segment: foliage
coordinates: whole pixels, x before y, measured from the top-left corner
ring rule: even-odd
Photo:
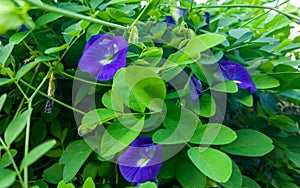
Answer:
[[[149,0],[145,6],[140,0],[63,0],[59,1],[45,0],[1,0],[0,5],[1,14],[8,14],[0,17],[1,28],[0,65],[0,187],[56,187],[60,188],[75,187],[128,187],[133,186],[123,178],[117,167],[118,158],[139,135],[151,136],[154,143],[161,145],[169,152],[163,152],[163,160],[157,183],[148,181],[139,186],[144,188],[159,187],[300,187],[300,137],[299,133],[300,109],[300,52],[300,36],[291,38],[291,23],[300,22],[299,9],[286,1],[280,4],[275,0],[255,1],[226,0],[220,6],[217,1],[208,0],[206,4],[197,4],[192,0],[168,1]],[[112,80],[98,81],[92,76],[77,69],[87,41],[99,33],[124,37],[129,44],[125,67],[119,69]],[[240,80],[224,78],[218,66],[221,61],[235,62],[243,66],[258,90],[252,93],[240,87]],[[202,91],[198,101],[190,100],[191,88],[200,86]],[[201,84],[191,86],[190,80],[193,74]],[[173,16],[178,9],[187,11],[185,15]],[[165,20],[167,16],[172,16],[173,25]],[[276,7],[266,6],[272,1]]]

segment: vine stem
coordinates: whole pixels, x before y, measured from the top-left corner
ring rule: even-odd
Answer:
[[[19,169],[18,169],[16,164],[13,158],[13,157],[10,152],[9,148],[5,143],[1,137],[0,136],[0,141],[1,145],[3,145],[5,150],[6,150],[7,153],[12,163],[12,164],[17,176],[18,176],[20,183],[22,187],[26,187],[24,185],[24,182],[20,173]]]
[[[134,27],[138,21],[147,9],[150,4],[151,4],[152,0],[150,0],[148,3],[143,9],[138,16],[130,26],[130,28]]]
[[[62,71],[57,71],[58,73],[67,77],[71,79],[77,80],[80,81],[84,83],[95,85],[107,87],[111,87],[111,84],[107,84],[95,82],[90,81],[82,79],[78,77],[74,76]],[[45,65],[50,68],[53,66],[49,65],[49,63],[45,62],[41,62]]]
[[[28,156],[29,150],[30,131],[30,119],[32,118],[28,118],[27,120],[25,136],[25,143],[24,154],[24,158],[26,158]],[[48,73],[46,75],[41,82],[34,92],[30,97],[28,101],[28,109],[31,109],[32,107],[32,102],[34,98],[38,92],[41,88],[43,86],[52,70],[53,69],[49,69]],[[25,188],[29,187],[28,186],[28,166],[25,166],[24,169],[24,182]]]
[[[268,6],[252,5],[234,4],[236,5],[200,5],[193,7],[193,9],[206,8],[238,8],[251,8],[264,9],[268,9],[273,10],[288,17],[293,18],[297,20],[300,20],[300,17],[292,14],[288,13],[282,11],[277,8]],[[175,7],[183,9],[190,9],[185,7],[180,7],[172,5],[167,5],[170,6]]]
[[[83,115],[87,114],[86,113],[78,109],[68,105],[50,96],[49,96],[46,94],[40,91],[37,91],[38,93],[47,98],[54,101],[55,102],[67,108],[79,113]],[[35,91],[37,89],[31,85],[23,80],[21,78],[19,81],[26,86],[31,89]]]
[[[250,23],[255,20],[269,13],[271,10],[267,11],[251,19],[239,27],[240,28],[242,28]],[[288,2],[290,1],[288,0],[287,0],[278,5],[279,1],[280,0],[277,0],[275,8],[276,7],[281,6],[282,5]]]
[[[124,29],[128,29],[127,27],[117,24],[105,21],[87,16],[70,11],[56,7],[40,2],[42,1],[32,0],[24,0],[24,1],[41,9],[46,11],[51,12],[57,13],[74,19],[85,20],[91,22],[96,23],[107,26],[111,27]]]

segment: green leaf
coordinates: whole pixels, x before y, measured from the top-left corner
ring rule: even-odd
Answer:
[[[238,39],[242,37],[244,35],[249,32],[253,32],[249,29],[244,28],[241,28],[237,29],[233,29],[229,31],[229,35],[236,39]]]
[[[205,175],[213,180],[217,181],[218,182],[224,182],[228,181],[232,173],[232,162],[230,158],[224,153],[218,150],[210,148],[205,148],[195,147],[188,150],[188,155],[191,160],[198,169]]]
[[[253,157],[258,157],[263,156],[270,152],[274,147],[272,143],[274,141],[267,136],[255,130],[249,129],[245,129],[241,130],[237,130],[236,132],[238,137],[235,141],[230,144],[221,146],[221,150],[234,155],[244,156]]]
[[[9,145],[13,142],[22,131],[25,127],[28,119],[28,117],[29,119],[32,111],[32,109],[28,109],[11,121],[6,130],[5,129],[4,137],[6,144]]]
[[[243,187],[252,188],[260,188],[262,187],[253,180],[246,176],[243,176],[243,182],[242,187],[245,188]]]
[[[208,33],[209,34],[205,34],[199,35],[195,37],[190,40],[189,41],[184,49],[184,53],[182,57],[180,57],[178,61],[181,62],[191,57],[197,59],[201,58],[200,57],[200,52],[202,52],[211,48],[221,43],[226,40],[226,37],[220,34]]]
[[[90,178],[94,179],[96,176],[99,170],[99,166],[100,166],[98,162],[99,161],[90,161],[85,167],[82,174],[82,179],[85,180],[90,177]]]
[[[52,166],[44,170],[43,174],[42,175],[43,179],[44,179],[48,182],[54,184],[58,184],[63,178],[63,165],[61,165],[58,163],[54,163]]]
[[[108,14],[111,18],[117,19],[121,17],[126,17],[129,15],[124,12],[115,8],[109,7],[108,7],[105,9]]]
[[[8,84],[13,82],[14,80],[13,79],[5,78],[0,78],[0,86]]]
[[[114,79],[112,87],[112,98],[113,106],[120,106],[120,99],[122,103],[134,110],[139,112],[143,112],[146,107],[150,109],[155,111],[159,111],[162,109],[163,101],[166,95],[166,89],[164,81],[153,71],[149,68],[140,66],[128,66],[130,67],[120,69],[117,73]],[[118,100],[114,100],[115,97]]]
[[[209,88],[212,90],[223,92],[232,93],[236,93],[238,90],[238,88],[235,82],[233,81],[224,81],[226,82],[219,83]]]
[[[9,169],[0,169],[0,183],[1,187],[10,187],[15,181],[16,177],[16,173],[13,171]]]
[[[11,159],[7,152],[3,154],[0,159],[0,169],[4,168],[8,166],[12,163]],[[12,158],[17,154],[17,150],[12,149],[8,151],[10,152],[10,153],[12,157]]]
[[[234,96],[236,97],[237,101],[246,106],[251,107],[252,107],[253,103],[253,97],[251,93],[247,90],[243,89],[239,89],[238,93],[235,93]]]
[[[244,42],[248,42],[253,38],[254,34],[251,30],[250,32],[247,32],[245,33],[233,43],[234,45]]]
[[[139,188],[157,188],[157,185],[153,182],[148,182],[150,181],[146,182],[140,185]]]
[[[256,74],[258,75],[254,75],[253,74],[252,79],[254,83],[258,90],[259,89],[268,89],[278,87],[280,85],[279,81],[272,77],[267,75],[261,74]]]
[[[200,108],[199,115],[205,117],[210,117],[214,115],[216,111],[216,104],[213,97],[212,96],[208,94],[205,94],[200,97],[199,102]]]
[[[82,123],[78,129],[78,132],[80,136],[82,136],[92,131],[96,128],[97,125],[100,125],[108,121],[115,119],[119,114],[109,109],[104,108],[100,108],[87,112],[82,119]]]
[[[104,106],[109,109],[113,109],[112,104],[111,94],[111,90],[107,91],[109,92],[104,93],[103,97],[102,95],[102,100],[101,100]]]
[[[193,135],[197,125],[199,121],[198,117],[192,112],[190,110],[183,108],[181,108],[179,112],[180,113],[174,113],[175,117],[168,117],[168,114],[164,122],[165,125],[167,129],[161,129],[155,132],[152,138],[155,143],[168,144],[174,144],[185,143],[189,141]],[[168,108],[168,112],[169,114],[169,110]]]
[[[11,36],[9,40],[10,43],[15,43],[13,44],[17,45],[25,39],[31,32],[30,30],[28,31],[18,32]]]
[[[48,48],[47,51],[46,49],[44,53],[47,54],[49,54],[61,51],[69,47],[69,45],[68,44],[64,44],[58,47],[54,47]]]
[[[72,180],[80,169],[81,167],[89,156],[91,154],[92,150],[86,143],[84,140],[78,140],[80,141],[76,141],[69,145],[68,146],[61,157],[59,161],[60,164],[64,164],[65,165],[63,171],[63,180],[66,182],[68,182]]]
[[[16,79],[18,80],[22,77],[37,65],[40,61],[35,60],[35,61],[29,63],[21,67],[18,71],[16,75]]]
[[[300,168],[300,154],[298,153],[294,153],[290,152],[292,153],[287,153],[288,158],[299,168]]]
[[[62,15],[57,13],[53,13],[52,12],[44,14],[37,19],[35,23],[36,23],[37,26],[40,26],[54,21],[64,16]]]
[[[300,89],[289,89],[291,90],[286,90],[281,92],[280,95],[283,96],[290,97],[288,98],[294,99],[300,101]]]
[[[279,42],[279,39],[277,38],[266,37],[262,37],[257,39],[251,42],[256,43],[265,43],[269,44],[270,43]]]
[[[61,181],[60,181],[57,187],[58,188],[75,188],[75,186],[71,183],[65,183],[65,181],[63,180]]]
[[[7,96],[6,92],[5,94],[1,95],[0,100],[0,112],[4,104],[7,97]]]
[[[137,117],[130,114],[128,114],[118,118],[118,121],[114,121],[113,124],[108,127],[105,132],[102,138],[101,143],[101,156],[104,157],[108,157],[113,155],[119,152],[128,146],[139,134],[143,128],[144,124],[144,116],[142,117]]]
[[[9,57],[14,47],[14,43],[10,43],[0,48],[0,64],[5,67],[6,67],[5,64],[5,63]]]
[[[226,126],[220,124],[210,123],[211,124],[206,124],[198,127],[195,132],[193,136],[190,141],[191,143],[198,144],[208,144],[217,145],[228,144],[234,141],[237,137],[236,133],[233,130]]]
[[[53,147],[56,143],[56,141],[54,140],[50,140],[41,144],[30,151],[27,156],[23,158],[20,168],[22,169],[27,166],[29,166],[39,159],[41,157]]]
[[[223,183],[221,183],[221,185],[227,188],[241,188],[242,186],[243,181],[241,172],[239,168],[235,162],[233,160],[232,163],[232,174],[230,178],[227,182]]]
[[[206,176],[205,176],[188,160],[181,160],[176,166],[176,178],[178,181],[182,186],[183,187],[191,187],[204,188],[206,184]]]
[[[90,177],[86,179],[82,187],[83,188],[95,188],[95,185],[93,179]]]

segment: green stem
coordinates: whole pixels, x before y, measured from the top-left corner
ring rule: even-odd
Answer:
[[[13,156],[12,156],[10,151],[8,147],[2,139],[0,136],[0,142],[3,146],[7,153],[12,163],[14,169],[19,179],[20,183],[22,187],[26,187],[24,186],[24,182],[20,173],[19,169],[18,169],[16,164],[13,158]]]
[[[271,10],[269,10],[265,12],[249,20],[245,23],[238,28],[242,28],[255,20],[256,20],[261,17],[269,13]],[[275,8],[276,7],[277,7],[282,5],[290,1],[288,0],[287,0],[278,5],[278,0],[277,0]]]
[[[15,114],[14,118],[16,118],[19,114],[24,104],[25,100],[25,98],[22,98],[22,99],[18,108]],[[35,78],[38,72],[38,71],[40,64],[38,64],[35,69],[35,71],[32,76],[31,78],[30,85],[32,85]],[[26,96],[27,95],[29,91],[29,89],[28,87],[25,91]]]
[[[79,113],[83,115],[87,114],[86,113],[78,109],[68,105],[50,96],[49,96],[46,94],[40,91],[38,91],[39,94],[49,99],[54,101],[55,103],[60,104],[60,105],[72,110]],[[20,79],[20,82],[29,88],[35,91],[37,89],[26,82],[24,80]]]
[[[28,97],[20,86],[17,81],[14,81],[14,82],[17,86],[20,91],[26,100],[29,101],[29,97]]]
[[[111,85],[109,84],[97,83],[96,81],[96,83],[91,81],[85,80],[74,76],[62,71],[56,71],[59,73],[71,79],[77,80],[82,82],[85,83],[95,85],[107,87],[111,87]],[[44,64],[50,68],[51,68],[51,65],[47,64],[49,63],[43,62]]]
[[[194,9],[205,8],[209,9],[210,8],[251,8],[264,9],[268,9],[273,10],[288,17],[293,18],[297,20],[300,20],[300,17],[292,14],[288,13],[282,11],[277,8],[268,6],[250,5],[237,4],[235,5],[199,5],[192,8]],[[180,7],[172,5],[167,5],[170,6],[175,7],[183,9],[190,9],[185,7]]]
[[[30,123],[31,118],[28,118],[27,120],[25,136],[25,142],[24,157],[25,159],[28,155],[29,150],[30,132]],[[32,102],[35,96],[41,88],[43,86],[52,70],[50,69],[39,85],[29,99],[28,105],[28,109],[31,109],[32,105]],[[25,166],[24,169],[24,180],[25,188],[29,187],[28,186],[28,166]]]
[[[203,5],[195,6],[194,9],[201,8],[253,8],[264,9],[268,9],[273,10],[288,17],[293,18],[299,20],[300,20],[300,17],[292,14],[288,13],[282,11],[277,8],[268,6],[251,5],[244,5],[240,4],[242,5]]]
[[[96,23],[110,27],[125,29],[127,29],[128,28],[121,25],[108,22],[98,19],[87,16],[70,11],[49,5],[36,0],[23,0],[26,2],[37,7],[46,11],[60,14],[74,19],[85,20],[91,22]]]
[[[150,4],[151,4],[152,0],[150,0],[148,3],[140,13],[138,16],[130,26],[130,28],[134,27],[135,25],[144,13],[147,9]]]

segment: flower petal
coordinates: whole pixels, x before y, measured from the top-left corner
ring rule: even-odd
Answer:
[[[83,54],[80,60],[78,65],[79,69],[92,75],[96,78],[101,81],[106,81],[112,79],[117,71],[121,68],[126,66],[126,55],[128,51],[128,43],[123,37],[119,36],[114,37],[109,35],[104,34],[100,34],[92,37],[87,43],[84,49]]]
[[[195,75],[193,74],[189,83],[190,89],[190,96],[193,102],[194,101],[195,101],[199,99],[199,96],[200,98],[203,94],[202,90],[202,86],[201,82],[197,79]]]
[[[253,93],[257,91],[257,89],[250,76],[246,69],[241,65],[237,63],[228,61],[220,61],[219,64],[222,72],[225,78],[225,80],[231,80],[235,82],[240,88],[246,89],[251,93]]]
[[[128,149],[119,157],[119,168],[121,173],[126,180],[130,182],[137,183],[143,183],[147,181],[155,181],[159,172],[161,166],[162,158],[162,145],[155,145],[152,141],[151,137],[144,136],[140,136],[134,141],[132,143]]]

